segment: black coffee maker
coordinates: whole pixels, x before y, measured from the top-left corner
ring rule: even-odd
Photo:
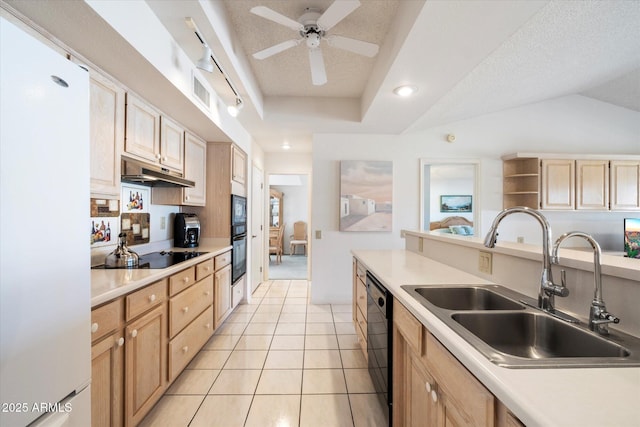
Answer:
[[[197,247],[199,244],[200,230],[200,223],[196,214],[188,213],[176,213],[174,220],[174,247],[188,248]]]

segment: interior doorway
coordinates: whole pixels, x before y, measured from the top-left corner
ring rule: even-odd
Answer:
[[[309,184],[309,176],[302,174],[272,174],[268,176],[269,194],[269,200],[266,204],[269,232],[268,278],[272,280],[284,280],[288,279],[309,280],[310,233]]]
[[[264,250],[266,245],[264,243],[264,208],[265,204],[264,187],[264,172],[257,166],[253,164],[252,177],[252,192],[251,207],[252,211],[251,220],[251,276],[250,293],[251,295],[263,280],[264,276]]]

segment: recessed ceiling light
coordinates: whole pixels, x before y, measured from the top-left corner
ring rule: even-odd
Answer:
[[[281,148],[284,150],[289,150],[291,147],[289,143],[289,142],[286,141],[282,143]]]
[[[405,85],[397,87],[392,91],[397,95],[403,97],[407,97],[413,95],[419,89],[415,86],[411,85]]]

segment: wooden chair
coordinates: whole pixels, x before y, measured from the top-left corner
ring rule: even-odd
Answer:
[[[290,255],[294,255],[297,246],[303,246],[305,257],[307,254],[307,226],[306,222],[302,221],[294,222],[294,231],[290,238]]]
[[[281,263],[282,259],[282,242],[285,224],[282,224],[279,228],[270,230],[269,247],[269,260],[272,254],[276,256],[276,263]]]

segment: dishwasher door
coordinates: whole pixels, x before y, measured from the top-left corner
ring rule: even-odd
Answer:
[[[371,273],[367,272],[367,339],[368,369],[378,397],[382,405],[389,410],[384,414],[388,417],[385,424],[391,426],[392,398],[392,296],[376,278]]]

